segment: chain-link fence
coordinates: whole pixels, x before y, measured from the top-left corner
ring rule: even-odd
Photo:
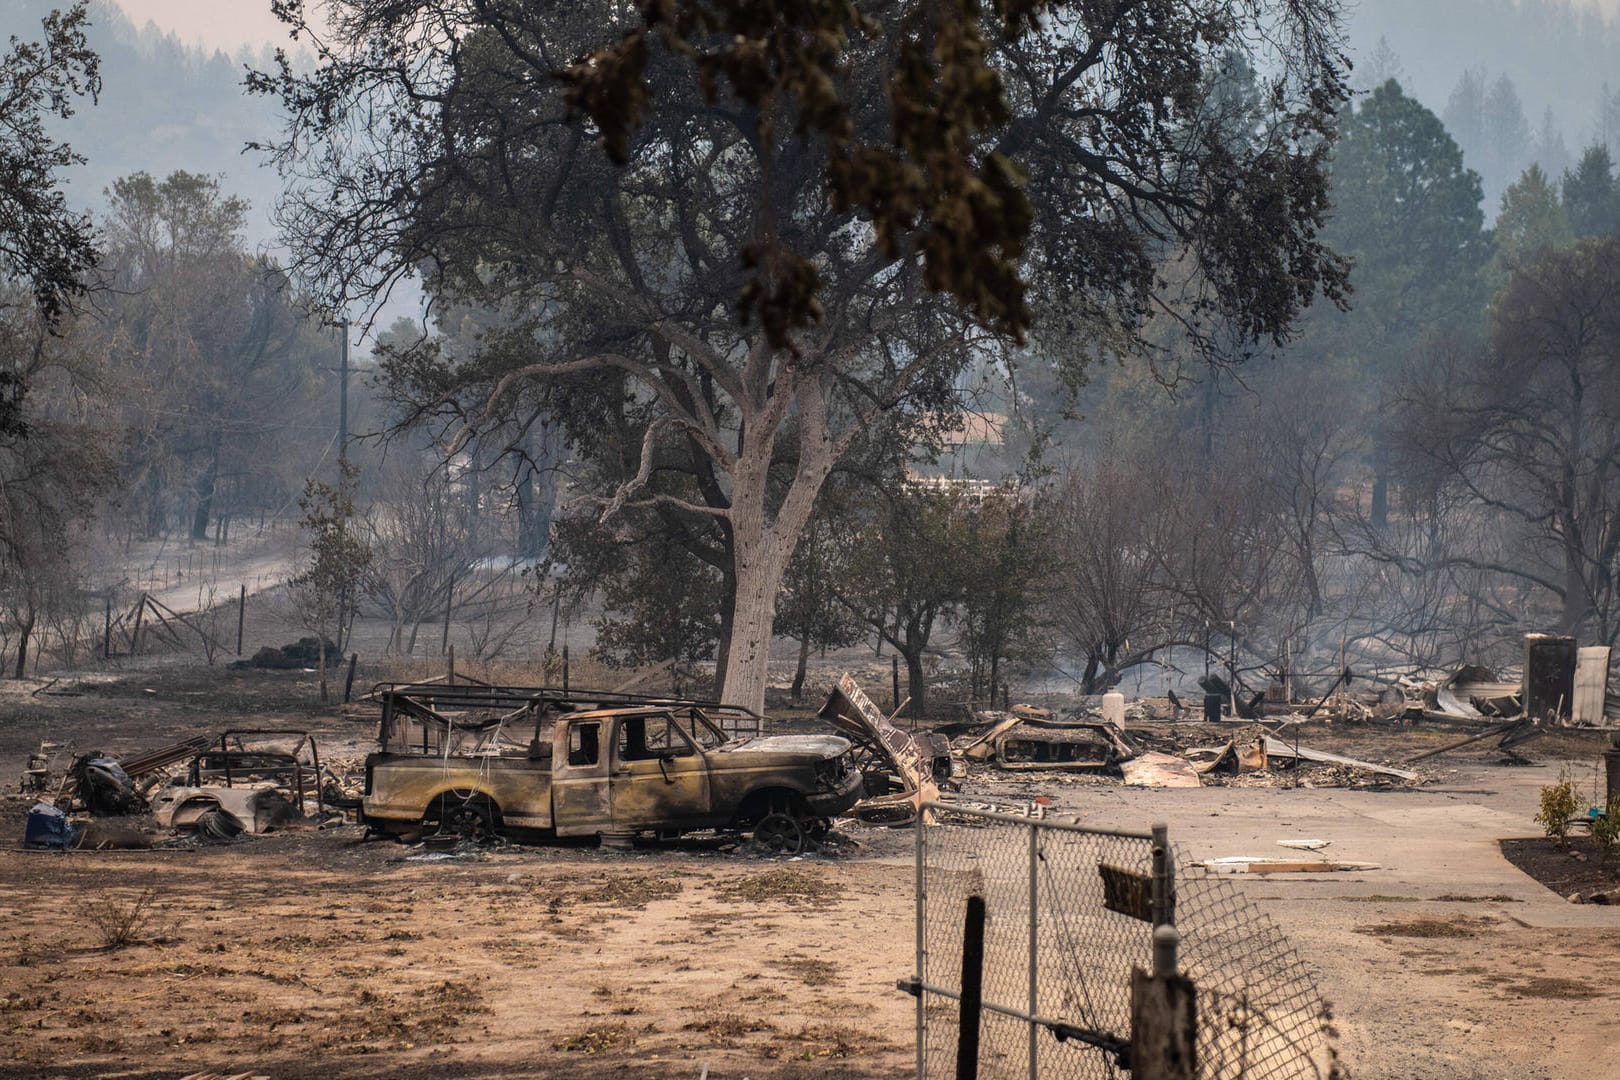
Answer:
[[[919,1077],[955,1076],[964,912],[969,895],[983,896],[986,905],[979,1077],[1109,1078],[1122,1075],[1117,1056],[1130,1039],[1130,971],[1152,963],[1151,921],[1147,921],[1152,867],[1151,833],[1095,830],[1050,818],[1021,818],[978,810],[940,810],[949,823],[918,828]],[[1134,908],[1141,917],[1121,913]]]
[[[1196,986],[1198,1075],[1205,1080],[1324,1078],[1334,1075],[1334,1053],[1326,1010],[1312,975],[1277,924],[1244,896],[1226,875],[1183,868],[1177,882],[1176,924],[1180,935],[1180,968]]]
[[[1191,979],[1196,991],[1198,1077],[1216,1080],[1323,1077],[1331,1075],[1324,1011],[1311,976],[1276,926],[1221,877],[1200,874],[1176,880],[1173,855],[1160,832],[1157,868],[1154,832],[1089,828],[1072,820],[936,805],[939,822],[917,828],[917,969],[909,989],[916,994],[919,1080],[956,1076],[965,915],[969,896],[982,896],[985,906],[978,1074],[979,1078],[1125,1079],[1129,1074],[1132,969],[1153,970],[1153,925],[1173,922],[1181,936],[1181,973]]]

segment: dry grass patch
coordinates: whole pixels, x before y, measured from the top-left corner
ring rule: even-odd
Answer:
[[[369,1053],[380,1046],[393,1049],[412,1049],[427,1042],[444,1042],[469,1016],[488,1011],[478,990],[467,983],[455,980],[446,980],[419,991],[385,995],[364,988],[354,999],[358,1008],[341,1010],[326,1022],[320,1047],[334,1049],[347,1048]]]
[[[667,872],[619,875],[598,883],[593,887],[574,894],[574,898],[578,903],[610,905],[621,910],[643,910],[651,902],[675,898],[683,890],[683,881]]]
[[[1373,895],[1347,895],[1334,898],[1344,902],[1371,903],[1413,903],[1422,901],[1420,897],[1399,895],[1371,894]]]
[[[1449,918],[1425,917],[1358,926],[1353,929],[1358,933],[1382,937],[1400,937],[1433,939],[1448,938],[1469,938],[1496,928],[1496,920],[1463,916]]]
[[[808,904],[814,906],[826,906],[844,895],[842,888],[796,868],[783,867],[769,870],[719,884],[713,890],[723,898],[735,901],[755,903],[778,902],[790,904]]]
[[[768,961],[771,965],[800,980],[804,985],[814,987],[830,985],[836,981],[838,967],[830,961],[805,957],[789,957],[784,959]]]
[[[113,951],[139,942],[147,930],[152,929],[155,916],[157,893],[148,887],[127,900],[104,894],[78,903],[75,907],[78,917],[94,930],[103,948]]]
[[[553,1049],[571,1053],[598,1054],[632,1046],[636,1040],[635,1035],[627,1024],[621,1021],[612,1021],[588,1026],[571,1036],[553,1043]]]
[[[750,1034],[776,1031],[775,1025],[764,1019],[731,1013],[706,1018],[683,1024],[683,1031],[701,1033],[709,1036],[718,1043],[731,1043]]]
[[[852,1027],[828,1024],[809,1024],[794,1032],[785,1034],[766,1051],[766,1056],[786,1056],[808,1061],[826,1058],[848,1059],[864,1057],[889,1048],[891,1044],[879,1037]]]
[[[1504,894],[1474,895],[1446,893],[1432,898],[1437,902],[1474,903],[1519,903],[1524,901]]]
[[[680,876],[666,869],[646,872],[609,875],[560,875],[538,883],[534,887],[534,894],[547,913],[555,916],[565,914],[576,905],[607,905],[622,910],[644,910],[649,903],[678,896],[685,886]]]

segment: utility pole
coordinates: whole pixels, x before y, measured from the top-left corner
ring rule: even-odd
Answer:
[[[348,418],[349,333],[348,319],[344,318],[340,323],[342,338],[340,368],[340,416],[339,439],[339,459],[342,464],[347,464]]]

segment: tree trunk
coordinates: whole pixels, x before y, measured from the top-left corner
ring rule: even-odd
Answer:
[[[722,690],[725,685],[735,606],[735,576],[728,568],[722,571],[721,597],[718,629],[715,650],[716,666],[712,690],[717,699],[721,699]]]
[[[327,677],[326,654],[325,646],[327,640],[323,634],[318,637],[318,650],[319,656],[318,663],[320,700],[322,705],[329,705],[329,697]]]
[[[807,672],[807,665],[810,646],[810,638],[808,633],[800,639],[800,646],[796,671],[791,690],[791,697],[794,702],[802,701],[803,688]]]
[[[746,548],[739,542],[736,548],[737,567],[734,611],[724,681],[721,685],[720,701],[763,713],[777,593],[786,559],[791,555],[791,545],[782,543],[757,543]]]
[[[772,521],[767,519],[767,484],[780,421],[750,423],[746,411],[732,478],[731,498],[726,520],[730,527],[735,598],[720,701],[763,712],[776,602],[783,573],[812,515],[816,499],[834,463],[834,442],[828,430],[825,390],[812,378],[799,383],[795,394],[788,373],[780,371],[770,403],[792,400],[797,408],[798,458],[794,475]],[[760,382],[760,408],[766,407],[765,382]]]
[[[1380,444],[1374,451],[1373,462],[1374,477],[1371,495],[1370,517],[1372,527],[1382,530],[1387,526],[1388,506],[1389,463],[1387,450]]]
[[[211,439],[209,460],[205,471],[199,479],[195,490],[196,502],[190,535],[192,540],[206,541],[212,514],[212,505],[218,472],[219,454],[219,437],[217,433]]]
[[[518,487],[518,555],[525,559],[538,559],[544,556],[548,546],[549,530],[556,502],[557,488],[555,468],[559,435],[549,422],[532,428],[529,444],[533,467],[526,468]]]
[[[900,650],[904,656],[907,670],[909,703],[906,709],[907,716],[916,719],[927,719],[926,693],[926,679],[923,667],[923,646],[909,646]]]
[[[1086,665],[1082,677],[1080,692],[1085,695],[1092,695],[1097,693],[1097,678],[1101,662],[1100,653],[1095,649],[1090,649],[1087,654]]]
[[[23,679],[26,674],[26,667],[28,656],[28,646],[35,620],[31,612],[26,620],[19,627],[19,639],[15,665],[14,678]]]
[[[1575,545],[1569,545],[1565,550],[1564,591],[1559,629],[1561,633],[1579,637],[1581,629],[1586,620],[1591,607],[1586,583],[1581,571],[1579,551],[1567,549]]]
[[[167,524],[163,498],[162,483],[157,471],[153,470],[147,475],[147,495],[145,519],[145,533],[143,539],[155,539],[164,532]]]

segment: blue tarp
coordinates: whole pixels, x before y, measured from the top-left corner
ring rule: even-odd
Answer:
[[[76,838],[76,832],[62,811],[53,805],[42,802],[32,807],[28,814],[25,831],[24,846],[28,848],[60,849],[72,846]]]

